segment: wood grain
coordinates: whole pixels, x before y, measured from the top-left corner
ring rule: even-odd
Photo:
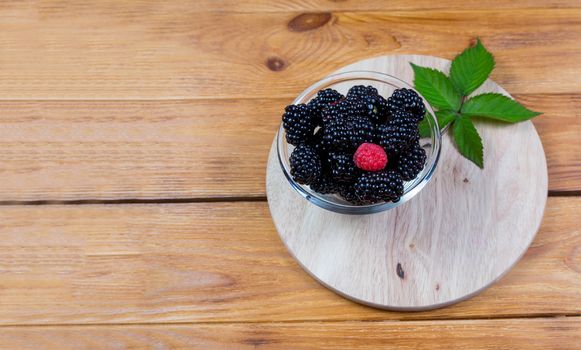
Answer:
[[[478,35],[495,54],[498,62],[493,78],[530,107],[546,113],[534,122],[541,136],[549,165],[551,191],[581,191],[579,133],[581,51],[577,39],[581,34],[580,2],[568,0],[464,1],[443,0],[343,1],[279,0],[222,1],[192,0],[169,2],[145,0],[81,2],[68,0],[0,1],[0,202],[109,199],[122,201],[134,199],[163,200],[217,197],[263,197],[266,155],[283,106],[307,86],[341,66],[368,57],[394,53],[422,53],[451,58]],[[521,263],[497,285],[471,300],[443,310],[409,314],[377,311],[340,298],[311,280],[291,259],[274,231],[266,204],[258,202],[139,205],[0,206],[0,349],[227,348],[402,348],[491,349],[495,348],[568,349],[579,343],[579,318],[528,318],[581,314],[581,235],[579,229],[580,197],[550,198],[542,229]],[[450,321],[454,318],[522,317],[526,319]],[[166,323],[196,322],[188,325],[162,325]]]
[[[268,149],[280,119],[280,110],[285,103],[281,100],[259,103],[255,100],[185,101],[98,101],[81,103],[70,101],[38,102],[0,102],[3,112],[3,120],[0,129],[1,197],[4,201],[25,200],[189,198],[235,196],[264,196],[264,177]]]
[[[0,128],[0,201],[149,199],[260,196],[265,196],[265,170],[268,150],[279,123],[281,109],[292,100],[281,98],[260,100],[181,100],[159,101],[0,101],[2,120]],[[535,119],[534,123],[540,135],[547,158],[549,173],[549,189],[553,191],[581,191],[581,145],[578,141],[581,135],[581,94],[525,94],[514,96],[533,110],[543,111],[544,115]]]
[[[199,11],[244,12],[279,12],[302,11],[309,12],[332,11],[380,11],[409,10],[422,11],[433,9],[453,10],[462,9],[479,10],[493,8],[498,9],[502,8],[511,9],[542,8],[566,8],[579,7],[579,2],[572,0],[554,0],[548,1],[528,0],[506,1],[495,1],[491,0],[471,1],[444,0],[440,1],[418,0],[411,1],[401,0],[386,1],[380,0],[368,0],[364,1],[356,0],[323,1],[313,0],[279,0],[275,1],[263,0],[242,1],[230,0],[215,1],[209,0],[194,0],[187,4]]]
[[[581,317],[566,318],[512,319],[499,320],[416,322],[354,322],[241,324],[141,326],[38,327],[2,328],[0,332],[0,349],[44,350],[113,349],[255,349],[408,349],[467,349],[476,350],[508,348],[513,349],[539,350],[556,349],[563,350],[576,349],[581,340]]]
[[[234,322],[348,320],[395,320],[560,315],[581,313],[581,233],[579,226],[580,197],[550,198],[541,230],[522,261],[496,285],[475,298],[448,308],[422,313],[395,313],[371,309],[343,299],[318,284],[297,265],[284,248],[274,229],[266,202],[178,204],[165,205],[3,206],[0,211],[0,325],[181,322]]]
[[[364,58],[387,54],[416,53],[452,58],[478,36],[496,56],[498,64],[492,78],[511,93],[578,93],[580,85],[577,77],[581,69],[581,54],[577,38],[581,36],[581,9],[501,9],[367,12],[269,13],[200,12],[188,3],[136,2],[70,2],[53,0],[41,4],[14,1],[2,2],[0,14],[0,41],[3,49],[0,58],[0,95],[2,99],[116,99],[239,98],[294,97],[307,86],[338,68]]]
[[[541,138],[546,156],[549,169],[549,190],[561,192],[570,191],[581,192],[581,153],[577,151],[575,146],[563,146],[578,143],[572,140],[581,140],[581,95],[554,95],[546,99],[536,95],[516,95],[515,98],[531,109],[544,112],[543,116],[534,119],[533,122]]]

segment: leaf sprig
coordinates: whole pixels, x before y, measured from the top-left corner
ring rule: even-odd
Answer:
[[[504,95],[495,93],[485,93],[468,98],[471,94],[487,80],[495,65],[494,56],[477,40],[475,45],[466,49],[452,61],[449,76],[438,70],[411,64],[415,74],[414,83],[415,87],[423,96],[437,111],[435,112],[440,128],[450,125],[456,147],[461,154],[481,168],[484,168],[482,140],[475,127],[472,118],[477,117],[511,123],[521,122],[532,118],[542,113],[531,111],[516,101]],[[426,133],[429,129],[425,118],[420,127],[420,133]]]

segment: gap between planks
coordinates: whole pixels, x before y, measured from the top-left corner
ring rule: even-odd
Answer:
[[[22,201],[0,201],[0,206],[34,205],[110,205],[133,204],[178,204],[201,203],[213,203],[236,202],[266,202],[267,200],[266,196],[261,195],[259,196],[251,196],[213,197],[187,198],[164,198],[142,199],[131,198],[123,199],[100,200],[94,199],[70,200],[44,200]]]
[[[140,199],[133,198],[104,200],[91,199],[73,200],[44,200],[22,201],[0,201],[0,206],[41,206],[64,205],[109,205],[154,204],[184,204],[207,203],[247,202],[266,202],[268,197],[261,195],[257,196],[244,196],[222,197],[166,198]],[[581,191],[574,190],[570,191],[549,191],[548,197],[576,197],[581,196]]]
[[[408,324],[432,322],[467,321],[492,320],[525,320],[544,319],[548,320],[553,319],[570,319],[581,320],[581,313],[551,314],[541,314],[503,315],[498,316],[492,315],[484,315],[469,317],[440,317],[420,319],[403,319],[399,320],[381,319],[370,319],[366,320],[354,319],[331,319],[289,320],[278,321],[260,320],[230,321],[170,322],[142,322],[130,323],[124,322],[118,323],[114,322],[110,323],[62,323],[40,324],[31,323],[23,324],[0,324],[0,329],[15,328],[48,328],[71,327],[120,327],[139,327],[205,325],[226,325],[249,324],[270,324],[274,325],[279,324],[333,324],[352,323],[354,322],[363,324],[386,323],[404,323]]]

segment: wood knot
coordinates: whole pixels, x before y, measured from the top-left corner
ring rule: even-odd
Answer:
[[[466,183],[468,183],[470,181],[466,178],[464,178],[463,182]]]
[[[581,246],[574,246],[564,259],[564,263],[572,270],[578,273],[581,273]]]
[[[331,13],[305,13],[299,15],[295,17],[288,23],[288,27],[290,31],[297,32],[301,32],[313,30],[323,26],[330,21],[332,17]]]
[[[405,275],[405,273],[402,267],[401,263],[398,263],[396,268],[396,272],[399,278],[404,279]]]
[[[368,47],[376,44],[376,41],[373,35],[371,34],[364,34],[363,37]]]
[[[257,337],[253,337],[251,338],[245,339],[241,342],[244,344],[249,345],[254,347],[258,347],[272,343],[269,339],[261,338]]]
[[[438,284],[436,284],[435,289],[437,291],[441,290],[440,289],[440,285]]]
[[[266,66],[272,71],[278,72],[279,71],[284,70],[286,66],[286,62],[280,58],[278,57],[269,57],[266,62]]]

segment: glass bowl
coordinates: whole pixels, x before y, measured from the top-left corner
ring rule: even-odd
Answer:
[[[422,98],[428,113],[426,117],[429,128],[429,135],[420,139],[420,144],[426,152],[426,161],[423,169],[415,179],[404,183],[404,192],[399,202],[383,202],[367,205],[355,205],[348,202],[338,195],[334,194],[321,194],[314,191],[308,186],[300,184],[294,181],[290,173],[290,164],[289,157],[295,147],[287,143],[284,129],[281,123],[277,136],[277,153],[281,168],[291,187],[307,200],[320,207],[337,213],[361,215],[376,213],[394,208],[405,203],[417,194],[428,182],[433,174],[439,159],[441,143],[441,133],[432,109],[425,99],[416,91]],[[312,85],[304,91],[294,100],[293,104],[307,103],[316,96],[318,91],[328,88],[332,88],[345,95],[350,87],[357,85],[370,85],[376,88],[381,95],[388,99],[394,90],[401,88],[413,89],[410,85],[399,79],[383,73],[368,71],[352,71],[329,76]]]

